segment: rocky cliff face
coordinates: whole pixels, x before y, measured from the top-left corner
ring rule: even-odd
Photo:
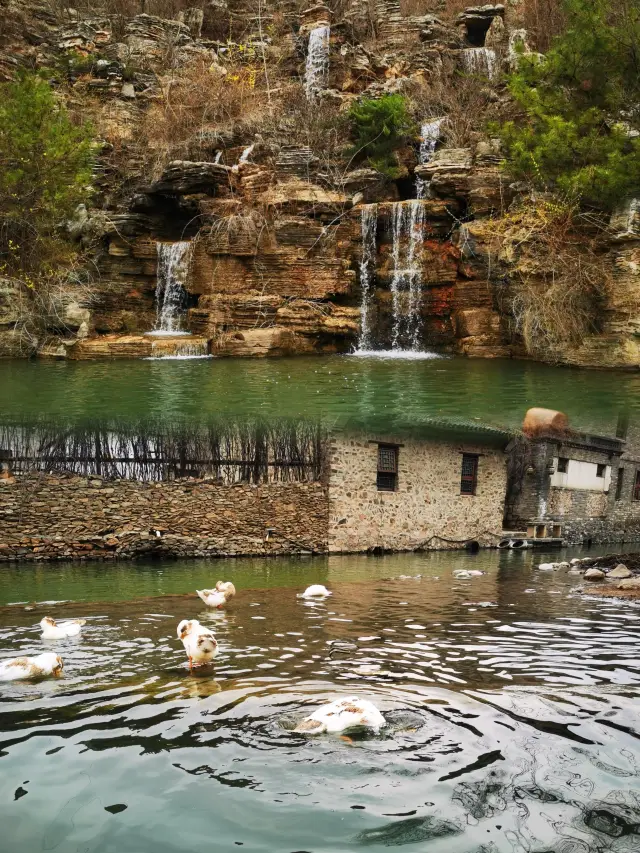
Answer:
[[[73,12],[53,14],[45,4],[10,0],[0,41],[0,74],[9,79],[21,65],[65,69],[64,95],[74,108],[91,116],[104,142],[96,184],[95,208],[80,211],[69,227],[74,239],[93,250],[98,274],[89,289],[69,286],[38,348],[41,355],[74,358],[131,357],[180,351],[181,341],[144,336],[158,325],[159,245],[190,240],[187,274],[182,277],[181,322],[195,348],[222,356],[260,356],[348,351],[360,343],[375,347],[436,348],[474,357],[527,355],[512,307],[512,282],[521,256],[496,235],[495,225],[515,206],[529,203],[524,188],[510,183],[502,166],[499,144],[485,135],[485,124],[508,99],[499,75],[512,61],[516,43],[526,44],[521,4],[486,5],[447,15],[456,3],[423,3],[430,13],[409,15],[400,0],[351,0],[332,9],[322,5],[306,9],[291,2],[269,3],[261,14],[246,0],[184,11],[173,21],[142,13],[126,19]],[[623,202],[599,250],[612,274],[599,327],[583,339],[535,357],[586,365],[638,366],[640,235],[635,203]],[[344,112],[357,97],[406,92],[422,132],[398,154],[402,176],[391,181],[359,161],[344,144]],[[217,86],[215,104],[241,90],[242,108],[230,103],[225,121],[205,118],[161,148],[152,119],[178,108],[208,85]],[[0,354],[18,354],[20,344],[13,283],[0,281]],[[212,22],[224,20],[229,31],[243,20],[245,33],[235,41],[212,36]],[[186,70],[200,67],[207,73],[191,89],[184,86]],[[330,24],[327,55],[321,32],[309,60],[310,35]],[[256,112],[256,76],[266,71],[262,97],[263,110]]]

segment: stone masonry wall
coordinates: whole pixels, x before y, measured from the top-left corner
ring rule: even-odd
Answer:
[[[378,442],[395,444],[383,437],[359,436],[333,438],[331,444],[331,469],[329,495],[329,552],[356,552],[378,548],[386,550],[409,550],[419,548],[441,549],[463,547],[465,540],[476,540],[483,545],[496,544],[501,535],[506,487],[506,458],[502,451],[481,446],[407,440],[399,446],[397,492],[378,491],[376,485]],[[462,452],[479,453],[477,495],[460,495]]]
[[[158,556],[167,557],[189,556],[264,555],[327,550],[328,503],[326,487],[319,483],[274,483],[258,485],[240,484],[226,486],[206,481],[186,480],[158,483],[144,483],[125,480],[111,481],[67,475],[43,475],[18,476],[0,483],[0,560],[105,559]]]
[[[637,470],[640,470],[640,458],[634,441],[630,441],[621,457],[606,450],[591,449],[554,441],[543,441],[534,445],[531,460],[532,472],[526,475],[522,491],[515,502],[508,524],[514,529],[526,529],[528,522],[542,518],[562,524],[562,537],[568,545],[581,544],[589,541],[593,544],[611,544],[640,540],[640,501],[633,500],[633,486]],[[554,456],[562,456],[576,460],[611,465],[611,483],[608,493],[571,488],[550,487],[550,471]],[[622,467],[625,473],[620,497],[616,498],[619,472]]]

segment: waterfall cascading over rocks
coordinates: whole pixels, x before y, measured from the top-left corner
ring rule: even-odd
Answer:
[[[148,360],[167,359],[179,360],[211,358],[208,348],[208,341],[202,338],[193,340],[188,336],[185,335],[183,339],[173,341],[161,342],[153,342],[151,353]]]
[[[362,351],[371,350],[373,346],[371,317],[374,293],[374,283],[376,260],[376,243],[378,206],[374,204],[362,206],[361,213],[362,256],[359,267],[360,271],[361,297],[361,327],[358,345],[358,349]]]
[[[461,51],[462,62],[466,71],[471,74],[481,74],[493,80],[497,72],[498,68],[497,56],[495,51],[489,48],[483,47],[468,48]]]
[[[421,312],[422,304],[422,273],[419,253],[418,249],[422,240],[424,221],[424,208],[419,199],[394,203],[392,222],[392,248],[393,270],[391,283],[392,305],[392,350],[402,350],[419,351],[421,342],[422,322]]]
[[[418,159],[419,165],[423,165],[431,161],[440,137],[440,129],[444,119],[442,118],[426,122],[421,127],[421,140]],[[429,192],[430,182],[418,177],[416,180],[416,193],[418,199],[424,199],[429,197]]]
[[[304,81],[304,86],[307,99],[311,101],[316,99],[319,93],[326,88],[328,81],[329,69],[330,25],[323,24],[310,31]]]
[[[150,334],[159,336],[166,335],[188,335],[189,331],[184,331],[182,327],[186,313],[187,299],[186,285],[190,262],[192,245],[190,241],[181,241],[172,243],[157,243],[156,325],[156,327]]]

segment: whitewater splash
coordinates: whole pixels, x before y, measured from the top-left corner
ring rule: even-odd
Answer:
[[[156,299],[156,328],[150,334],[158,337],[163,336],[187,335],[190,333],[182,329],[187,303],[187,293],[185,288],[189,269],[191,253],[191,241],[180,241],[173,243],[157,243],[157,274]]]
[[[329,68],[330,28],[327,24],[315,28],[310,32],[304,82],[304,86],[307,99],[311,101],[316,99],[319,93],[326,88],[328,82]]]
[[[435,152],[435,149],[440,137],[440,131],[442,123],[444,119],[440,118],[424,123],[421,127],[421,141],[418,160],[419,165],[424,165],[431,161]],[[430,193],[430,182],[418,177],[416,180],[416,189],[417,199],[421,200],[429,197]]]

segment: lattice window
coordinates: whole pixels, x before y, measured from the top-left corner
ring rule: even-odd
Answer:
[[[377,476],[376,481],[377,489],[383,491],[395,491],[397,488],[398,464],[398,447],[390,445],[378,445]]]
[[[478,464],[478,455],[465,453],[462,457],[461,484],[460,493],[464,495],[475,495],[477,486]]]

